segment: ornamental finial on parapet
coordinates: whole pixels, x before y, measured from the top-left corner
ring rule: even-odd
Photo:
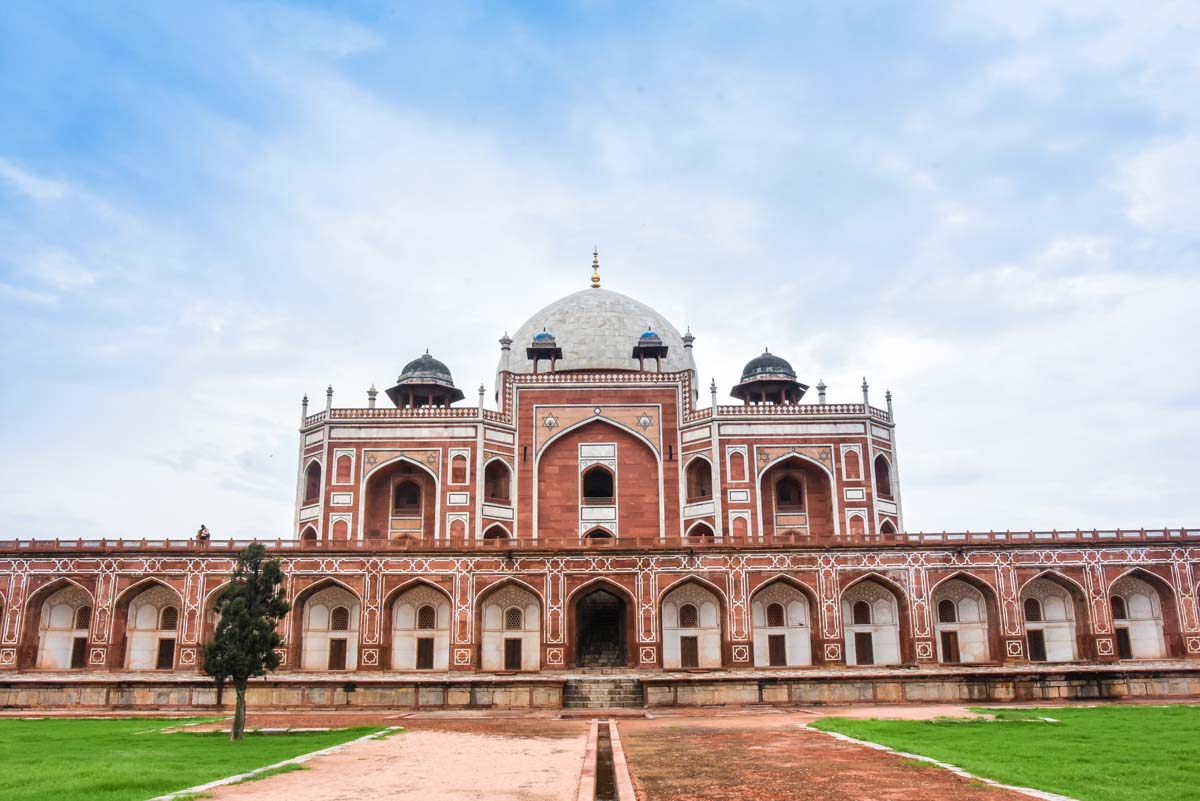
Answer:
[[[594,248],[593,255],[593,273],[591,279],[591,288],[600,288],[600,280],[598,258],[598,248]]]

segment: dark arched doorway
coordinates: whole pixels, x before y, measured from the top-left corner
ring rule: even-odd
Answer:
[[[623,666],[627,665],[626,644],[626,624],[627,612],[625,599],[603,588],[596,588],[578,600],[575,606],[575,661],[578,668]]]

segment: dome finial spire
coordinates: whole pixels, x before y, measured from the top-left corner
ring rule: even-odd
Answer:
[[[598,248],[594,247],[593,254],[593,273],[591,277],[591,288],[600,288],[600,281],[598,257]]]

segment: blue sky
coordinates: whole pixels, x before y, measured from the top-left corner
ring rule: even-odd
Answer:
[[[856,401],[865,374],[879,405],[886,387],[895,393],[906,523],[911,530],[1200,525],[1200,501],[1191,477],[1200,439],[1200,104],[1200,7],[1193,3],[997,2],[948,3],[482,4],[8,3],[0,20],[0,402],[6,457],[0,467],[0,537],[187,536],[203,520],[220,536],[289,536],[300,396],[334,384],[336,405],[361,405],[368,385],[387,386],[404,363],[430,346],[466,391],[492,379],[500,335],[550,300],[586,285],[592,245],[600,246],[605,285],[649,303],[695,334],[700,373],[728,392],[743,363],[767,346],[792,361],[804,381],[829,383],[831,400]]]

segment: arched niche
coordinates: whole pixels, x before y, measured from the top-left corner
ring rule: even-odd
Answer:
[[[91,595],[77,585],[66,585],[46,596],[40,607],[38,626],[38,643],[36,665],[38,669],[49,670],[81,669],[87,667],[87,652],[92,606]]]
[[[723,665],[722,606],[719,596],[706,585],[694,580],[688,580],[670,589],[663,597],[660,605],[662,630],[663,666],[667,669],[719,668]]]
[[[812,606],[808,595],[790,582],[780,579],[768,583],[752,595],[751,614],[753,632],[754,662],[756,667],[785,667],[812,665]]]
[[[447,670],[449,666],[450,634],[452,623],[452,609],[449,597],[442,591],[422,582],[414,585],[397,594],[391,605],[391,669],[396,670]]]
[[[1069,662],[1078,660],[1082,651],[1079,640],[1081,630],[1079,623],[1084,619],[1081,594],[1065,579],[1051,573],[1034,578],[1023,587],[1020,594],[1021,606],[1026,632],[1029,662]]]
[[[938,661],[948,664],[968,664],[992,661],[994,644],[993,634],[995,601],[990,589],[959,575],[945,580],[936,586],[931,596]]]
[[[901,608],[898,596],[889,585],[873,578],[867,578],[854,584],[843,593],[841,605],[846,665],[894,665],[902,663],[900,614]]]
[[[323,583],[317,588],[312,588],[298,599],[298,608],[292,613],[298,615],[300,623],[300,669],[308,671],[353,671],[358,667],[359,623],[361,615],[361,606],[358,596],[342,585],[335,583]]]
[[[541,665],[541,602],[537,595],[525,586],[515,582],[509,582],[487,592],[479,605],[480,625],[481,669],[485,671],[538,671]]]
[[[799,456],[792,456],[771,464],[759,477],[759,485],[764,533],[769,537],[788,531],[794,531],[803,536],[818,537],[833,536],[837,531],[834,517],[836,506],[831,477],[820,465]]]
[[[126,594],[124,667],[129,670],[172,670],[176,664],[176,655],[181,619],[182,602],[178,593],[164,584],[152,583]]]
[[[428,539],[433,537],[436,527],[438,483],[434,475],[426,466],[401,458],[380,466],[368,474],[365,483],[363,525],[365,538],[379,540]]]

